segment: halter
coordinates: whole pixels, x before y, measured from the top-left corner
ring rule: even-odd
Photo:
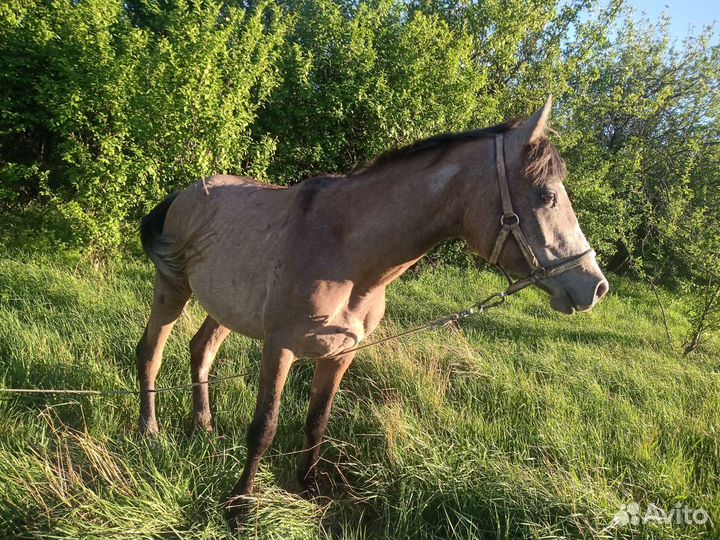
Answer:
[[[514,211],[510,195],[506,171],[504,152],[504,134],[495,135],[496,164],[499,189],[501,197],[503,213],[500,218],[501,227],[488,261],[497,266],[505,275],[509,282],[509,286],[505,294],[512,294],[526,287],[546,279],[556,276],[580,265],[584,259],[595,255],[595,251],[591,248],[559,264],[548,267],[541,265],[520,227],[520,218]],[[515,239],[519,248],[531,269],[530,275],[514,281],[509,274],[498,263],[504,245],[511,234]]]

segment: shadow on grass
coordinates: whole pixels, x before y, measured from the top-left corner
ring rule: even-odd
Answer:
[[[592,328],[572,327],[556,324],[544,324],[540,321],[525,321],[506,317],[501,320],[485,317],[462,323],[470,338],[481,337],[506,341],[511,341],[526,345],[534,345],[544,342],[571,342],[583,345],[599,347],[606,347],[610,345],[620,345],[633,348],[645,347],[649,344],[657,344],[655,340],[649,342],[641,337],[630,328],[625,332],[609,329],[600,325]]]

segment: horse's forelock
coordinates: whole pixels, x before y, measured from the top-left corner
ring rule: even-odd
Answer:
[[[528,146],[524,174],[536,185],[540,186],[549,184],[555,182],[562,182],[566,176],[567,172],[565,163],[557,149],[548,138],[543,137]]]

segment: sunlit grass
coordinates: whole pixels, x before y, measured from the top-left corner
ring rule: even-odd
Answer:
[[[640,284],[611,276],[612,294],[593,313],[567,318],[551,311],[542,293],[527,290],[490,314],[443,330],[418,334],[361,352],[345,379],[332,416],[321,464],[335,490],[333,502],[308,502],[294,494],[295,451],[301,447],[312,365],[306,362],[294,368],[285,393],[278,436],[260,470],[256,511],[239,536],[246,538],[702,538],[719,536],[710,525],[606,528],[622,504],[701,507],[720,521],[720,342],[712,338],[699,353],[682,358],[679,345],[686,332],[677,297],[664,292],[672,343],[668,340],[654,296]],[[0,536],[137,538],[144,537],[221,538],[231,536],[220,508],[241,470],[245,452],[245,431],[254,404],[260,344],[240,336],[232,336],[219,352],[215,375],[251,374],[213,389],[216,433],[196,436],[189,433],[191,400],[189,391],[159,396],[160,438],[148,441],[136,435],[136,397],[3,396],[0,405]],[[99,268],[67,256],[34,258],[0,256],[0,382],[4,387],[136,388],[134,349],[148,312],[153,270],[147,262],[121,261]],[[427,267],[390,287],[387,318],[377,333],[381,336],[456,310],[503,286],[502,280],[489,272]],[[167,386],[189,382],[188,342],[204,315],[193,303],[179,322],[167,348],[159,385]]]

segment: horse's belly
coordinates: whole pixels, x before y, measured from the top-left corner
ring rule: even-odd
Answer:
[[[273,188],[241,177],[217,176],[191,186],[179,195],[171,207],[162,232],[177,240],[184,246],[185,264],[184,270],[192,291],[202,306],[213,319],[233,331],[255,338],[263,338],[262,315],[266,295],[268,276],[284,233],[288,203],[287,189]]]
[[[207,313],[220,324],[234,332],[256,339],[263,339],[263,333],[261,321],[261,317],[252,309],[244,310],[243,307],[249,305],[241,299],[235,302],[230,299],[212,295],[205,295],[201,294],[196,296],[200,304]]]
[[[193,293],[204,310],[219,323],[233,331],[257,339],[263,339],[262,316],[266,293],[266,273],[260,268],[247,268],[239,264],[233,264],[226,258],[223,265],[221,256],[207,258],[214,263],[197,263],[187,270],[188,280]]]

